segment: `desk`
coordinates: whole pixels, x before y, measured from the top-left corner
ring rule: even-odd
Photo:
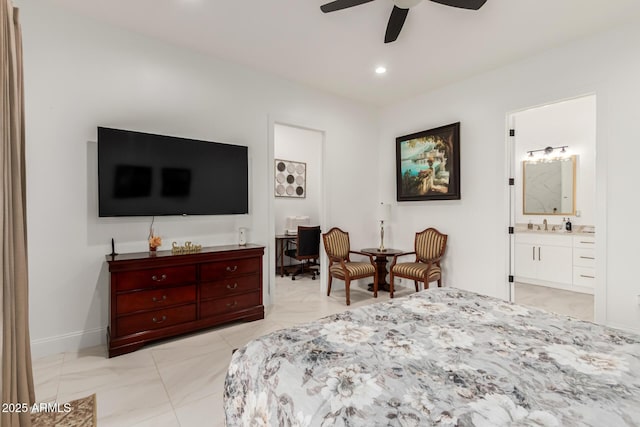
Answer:
[[[285,272],[284,259],[285,246],[287,246],[290,241],[296,242],[297,236],[293,235],[288,235],[284,234],[275,236],[276,248],[276,271],[280,271],[280,277],[283,277]]]
[[[388,292],[390,290],[389,285],[386,281],[386,276],[388,272],[386,267],[387,261],[387,257],[392,257],[398,254],[404,253],[405,252],[400,250],[394,249],[388,249],[381,251],[377,248],[366,248],[361,250],[361,252],[372,255],[376,258],[374,260],[377,266],[378,286],[378,290],[383,290]],[[369,290],[373,292],[373,284],[369,284]]]

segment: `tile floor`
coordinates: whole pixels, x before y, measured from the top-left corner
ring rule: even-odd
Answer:
[[[236,323],[204,332],[147,346],[135,352],[109,359],[105,347],[93,347],[80,352],[51,355],[34,361],[34,376],[37,402],[64,402],[96,393],[98,422],[99,427],[143,427],[183,427],[224,426],[222,399],[224,379],[233,349],[243,345],[252,339],[272,331],[346,310],[344,289],[333,289],[330,298],[319,291],[319,280],[313,281],[309,278],[298,278],[295,282],[287,277],[277,279],[276,303],[268,308],[264,320],[245,323]],[[389,299],[387,292],[381,292],[376,300],[367,290],[364,281],[351,288],[351,308]],[[398,297],[410,294],[414,290],[401,288],[395,292]]]
[[[583,320],[594,321],[594,296],[592,295],[545,287],[515,282],[515,302],[519,304],[531,306],[543,309],[552,312],[571,316]]]
[[[286,277],[277,279],[276,304],[268,308],[264,320],[246,323],[237,323],[200,333],[147,346],[135,352],[109,359],[105,347],[93,347],[80,352],[51,355],[34,361],[34,374],[37,402],[56,401],[60,403],[97,393],[98,423],[100,427],[116,426],[121,427],[178,427],[224,426],[222,399],[224,379],[233,349],[239,347],[254,338],[272,331],[346,310],[344,289],[334,289],[330,298],[319,291],[319,282],[304,277],[293,281]],[[515,297],[519,303],[576,316],[588,320],[593,318],[593,297],[569,293],[548,288],[518,284]],[[360,283],[351,291],[352,308],[388,299],[388,293],[381,292],[376,300],[366,289],[366,283]],[[404,296],[413,293],[413,289],[398,288],[395,295]]]

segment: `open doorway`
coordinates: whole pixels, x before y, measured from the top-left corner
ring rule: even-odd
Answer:
[[[321,227],[322,211],[322,148],[324,133],[316,130],[279,123],[274,123],[274,198],[273,209],[275,249],[275,273],[278,280],[300,278],[296,273],[303,272],[302,277],[306,277],[308,271],[320,273],[320,253],[321,246],[318,241],[318,256],[315,260],[312,258],[301,261],[292,256],[296,252],[295,243],[298,226]]]
[[[596,228],[596,95],[590,95],[523,110],[509,115],[509,122],[514,130],[511,146],[515,186],[511,199],[512,218],[515,231],[512,258],[514,277],[512,300],[520,304],[532,306],[590,321],[594,321],[594,296],[596,284]]]

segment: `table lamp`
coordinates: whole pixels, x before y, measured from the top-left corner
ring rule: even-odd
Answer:
[[[380,222],[380,244],[379,251],[383,252],[386,251],[384,244],[384,222],[390,220],[391,206],[392,205],[382,203],[378,206],[377,217]]]

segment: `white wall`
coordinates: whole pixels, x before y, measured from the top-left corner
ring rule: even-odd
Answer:
[[[23,26],[27,136],[27,187],[31,333],[34,356],[104,343],[108,316],[108,273],[104,255],[110,252],[110,238],[115,238],[118,252],[145,251],[150,218],[97,218],[96,129],[99,125],[249,146],[250,178],[250,214],[242,216],[168,217],[156,218],[156,228],[166,242],[190,240],[203,245],[237,243],[237,227],[249,226],[248,240],[268,247],[264,262],[264,297],[268,304],[274,273],[269,209],[273,191],[273,167],[269,152],[270,117],[288,117],[290,123],[317,123],[325,132],[324,155],[327,161],[356,175],[363,175],[366,165],[377,164],[377,153],[368,147],[376,137],[375,110],[277,78],[83,18],[44,2],[18,1]],[[349,228],[355,241],[367,241],[368,235],[358,212],[344,206],[376,207],[377,197],[373,192],[363,192],[360,181],[326,178],[326,219]],[[362,160],[357,164],[343,164],[356,153]]]
[[[580,212],[580,217],[572,217],[571,221],[577,225],[594,225],[596,216],[595,193],[596,154],[596,96],[592,95],[529,109],[514,114],[514,123],[516,131],[515,144],[516,170],[516,223],[541,223],[545,216],[551,224],[560,224],[562,215],[558,217],[539,215],[522,215],[522,161],[530,160],[526,151],[536,150],[550,146],[554,147],[568,145],[566,156],[576,155],[576,210]],[[539,153],[535,154],[539,157],[544,157]]]
[[[450,235],[444,273],[444,284],[507,298],[508,248],[507,240],[508,212],[506,133],[506,114],[534,106],[591,93],[597,95],[597,201],[595,223],[598,233],[597,260],[596,318],[612,325],[640,331],[639,284],[634,266],[637,262],[640,231],[635,225],[640,202],[637,193],[640,171],[636,164],[640,154],[640,128],[637,124],[637,104],[640,97],[640,24],[631,25],[545,52],[531,58],[417,97],[387,108],[382,113],[380,139],[380,194],[382,199],[395,200],[394,140],[396,136],[461,121],[461,201],[396,203],[391,236],[393,247],[408,248],[412,246],[413,232],[432,225]]]
[[[321,208],[322,152],[323,133],[319,131],[284,125],[276,124],[274,128],[274,158],[306,163],[306,197],[302,198],[280,197],[275,197],[274,206],[275,230],[276,234],[284,234],[286,216],[309,216],[311,225],[320,225]]]

